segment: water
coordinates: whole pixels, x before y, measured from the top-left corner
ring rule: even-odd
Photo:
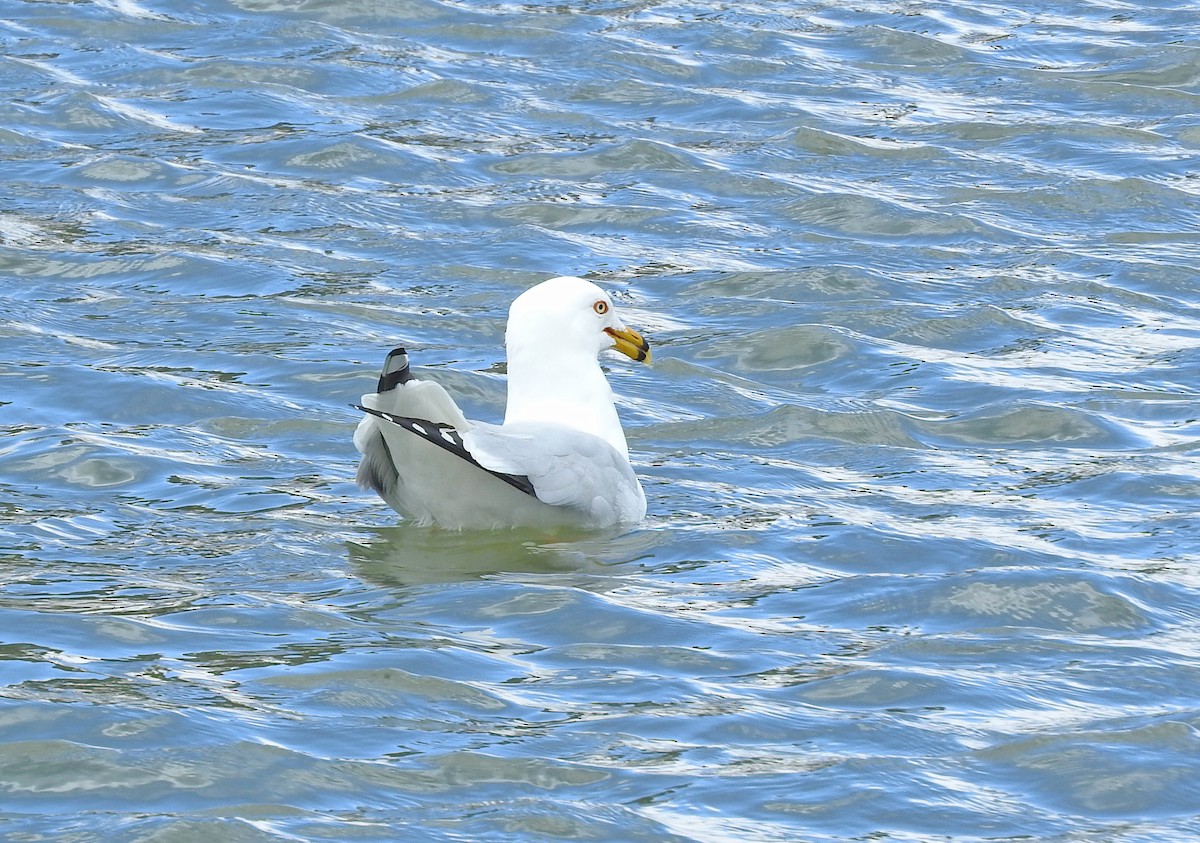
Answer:
[[[458,841],[1192,841],[1200,839],[1200,539],[1197,528],[1200,205],[1200,22],[1191,3],[1066,0],[1053,4],[589,2],[547,3],[112,0],[68,3],[0,1],[0,348],[0,572],[0,839],[16,841]],[[627,319],[654,342],[655,365],[608,364],[651,513],[642,528],[622,536],[459,535],[397,527],[387,508],[353,486],[352,402],[371,387],[383,354],[400,341],[479,418],[502,414],[503,314],[519,290],[560,273],[585,274],[612,289]]]

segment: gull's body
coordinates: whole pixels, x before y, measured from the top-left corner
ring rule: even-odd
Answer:
[[[375,489],[391,507],[412,521],[452,528],[561,527],[599,528],[640,522],[646,513],[645,496],[629,462],[626,440],[598,356],[604,348],[614,348],[639,361],[649,358],[648,346],[638,333],[625,327],[613,311],[611,300],[599,287],[582,279],[562,276],[532,287],[511,304],[507,329],[508,395],[504,424],[496,425],[468,420],[440,384],[412,377],[402,348],[389,355],[376,392],[362,396],[363,417],[353,439],[362,456],[358,484]]]

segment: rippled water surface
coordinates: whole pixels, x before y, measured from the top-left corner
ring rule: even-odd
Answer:
[[[1200,15],[1182,0],[1021,2],[438,2],[434,0],[102,0],[0,3],[0,576],[0,839],[18,841],[1062,841],[1200,840],[1200,543],[1196,515],[1200,420]],[[651,514],[627,535],[456,534],[397,526],[389,509],[354,486],[353,402],[371,387],[385,351],[400,342],[477,417],[498,419],[504,402],[502,331],[508,301],[532,283],[564,272],[596,279],[655,345],[654,366],[607,361]]]

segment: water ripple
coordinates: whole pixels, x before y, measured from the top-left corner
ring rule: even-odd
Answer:
[[[463,840],[1032,840],[1191,841],[1197,837],[1196,488],[1198,148],[1194,11],[1187,5],[1070,1],[1052,10],[984,4],[593,2],[243,0],[201,10],[170,0],[110,0],[69,6],[11,0],[2,18],[0,269],[7,281],[1,302],[0,487],[0,822],[14,839]],[[502,413],[504,308],[529,283],[560,272],[596,277],[656,346],[653,369],[608,366],[651,508],[644,528],[622,536],[462,535],[405,528],[353,485],[352,402],[372,384],[381,353],[401,342],[478,417]]]

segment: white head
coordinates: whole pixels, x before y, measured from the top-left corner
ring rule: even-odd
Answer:
[[[568,425],[603,437],[623,453],[628,449],[613,404],[612,393],[596,359],[600,352],[611,347],[637,361],[650,360],[649,346],[638,332],[626,327],[618,317],[608,294],[591,282],[577,277],[557,277],[537,285],[520,295],[510,307],[506,336],[509,383],[506,423],[521,421],[545,421]]]
[[[568,353],[583,351],[594,357],[607,348],[613,348],[640,362],[649,361],[650,355],[649,346],[638,332],[626,328],[617,315],[609,295],[596,285],[582,278],[563,276],[540,283],[520,295],[510,306],[506,343],[510,354],[532,344],[542,349],[542,353]]]

